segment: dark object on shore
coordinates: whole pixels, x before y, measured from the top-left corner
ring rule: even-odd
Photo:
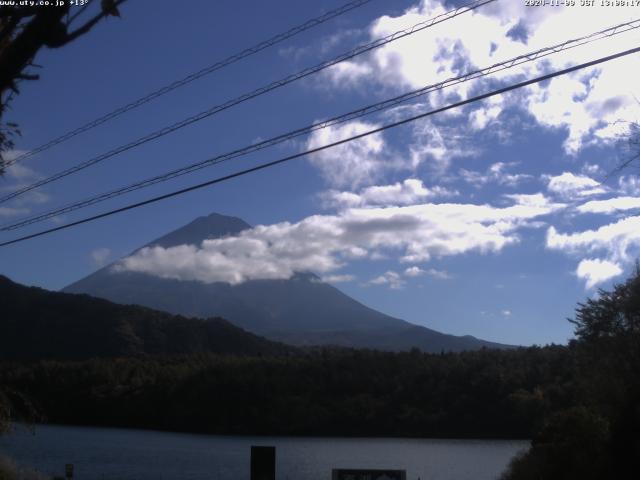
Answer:
[[[375,470],[337,469],[332,470],[332,480],[406,480],[406,470]]]
[[[272,446],[251,446],[251,480],[275,480],[275,470],[276,448]]]

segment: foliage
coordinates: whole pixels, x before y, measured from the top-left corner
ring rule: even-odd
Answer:
[[[119,16],[118,6],[126,0],[101,0],[99,11],[89,18],[85,18],[85,13],[92,2],[86,2],[84,6],[76,8],[72,15],[70,2],[58,2],[58,6],[52,2],[48,5],[37,5],[38,2],[15,2],[17,5],[0,5],[0,175],[6,160],[5,153],[13,148],[13,137],[20,132],[16,125],[10,122],[2,123],[2,119],[13,97],[19,93],[19,82],[27,80],[36,80],[40,77],[32,72],[34,58],[42,47],[59,48],[66,45],[87,33],[104,18],[110,16]]]
[[[599,290],[597,297],[588,300],[586,304],[580,304],[576,311],[576,319],[570,321],[576,326],[575,331],[576,337],[584,344],[594,344],[602,339],[611,338],[617,340],[629,337],[635,337],[640,334],[640,267],[636,266],[635,274],[623,284],[616,285],[612,291]]]
[[[16,465],[14,461],[8,457],[0,454],[0,480],[17,480],[18,476],[18,470]]]
[[[0,455],[0,480],[47,480],[49,477],[31,469],[20,468],[12,459],[4,455]]]
[[[504,479],[519,480],[534,478],[592,479],[633,478],[631,472],[640,472],[640,378],[637,374],[640,370],[640,269],[636,267],[635,273],[625,282],[616,286],[610,291],[601,290],[597,297],[579,305],[574,319],[576,338],[570,346],[575,361],[574,372],[575,402],[569,410],[559,409],[546,419],[545,427],[534,437],[530,451],[514,461]]]
[[[532,438],[531,449],[514,460],[502,480],[635,478],[628,473],[640,471],[640,331],[640,268],[629,280],[578,306],[574,320],[576,338],[569,345],[435,354],[426,354],[416,350],[399,353],[331,348],[295,349],[273,353],[234,355],[188,350],[186,355],[169,355],[167,350],[124,349],[121,358],[97,358],[78,361],[44,360],[0,363],[0,383],[5,391],[22,391],[51,422],[234,434],[334,435],[448,437]],[[120,311],[120,306],[86,297],[63,295],[31,290],[25,298],[12,291],[12,310],[29,299],[31,316],[46,318],[55,310],[60,316],[50,321],[68,333],[70,327],[80,328],[82,318],[96,328],[113,315],[166,315],[146,309]],[[124,345],[153,344],[156,333],[146,336],[174,317],[168,316],[161,321],[109,323],[102,332],[127,325]],[[77,318],[68,324],[64,318]]]
[[[571,403],[563,386],[569,382],[565,347],[532,348],[516,350],[486,350],[456,354],[424,354],[417,351],[398,353],[358,350],[318,349],[283,357],[238,357],[204,354],[174,357],[99,359],[81,362],[44,362],[0,365],[0,382],[12,386],[33,398],[52,422],[181,430],[225,434],[346,435],[389,436],[522,438],[529,437],[552,405]]]
[[[267,340],[247,332],[222,319],[199,320],[187,318],[132,305],[121,305],[84,295],[66,294],[21,286],[0,275],[0,304],[4,305],[0,322],[0,360],[75,359],[168,353],[177,354],[200,352],[210,352],[255,355],[275,355],[288,354],[293,348]]]
[[[4,306],[0,332],[0,386],[24,393],[50,421],[227,433],[382,435],[472,437],[529,437],[553,404],[570,404],[570,381],[566,347],[474,351],[460,354],[423,354],[418,350],[402,353],[323,348],[302,350],[267,341],[219,319],[201,320],[185,318],[136,306],[125,306],[83,295],[66,294],[25,287],[0,276],[0,301]]]
[[[30,398],[12,388],[0,385],[0,434],[8,431],[11,426],[11,422],[18,420],[27,423],[31,423],[43,420],[37,409],[33,404]]]
[[[11,408],[7,397],[0,388],[0,434],[7,431],[9,428],[11,416]]]
[[[528,480],[553,478],[591,480],[606,478],[608,456],[607,451],[610,438],[609,425],[606,419],[583,407],[573,407],[556,413],[549,417],[541,431],[537,433],[533,440],[529,451],[513,460],[503,478],[513,478]]]

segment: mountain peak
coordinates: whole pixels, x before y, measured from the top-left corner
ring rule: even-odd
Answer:
[[[243,220],[238,217],[221,214],[216,212],[213,212],[208,215],[199,217],[195,220],[202,219],[206,219],[210,221],[240,221],[244,223],[245,223]]]
[[[188,224],[161,237],[145,245],[146,247],[155,246],[160,246],[166,248],[184,244],[195,245],[200,245],[204,240],[232,235],[236,234],[251,227],[248,223],[237,217],[224,215],[214,212],[206,216],[202,216],[197,218]]]
[[[116,272],[106,267],[63,289],[68,292],[89,294],[123,304],[138,304],[174,314],[203,318],[220,316],[245,329],[274,340],[306,345],[328,344],[332,345],[389,350],[407,350],[416,346],[425,351],[438,352],[503,346],[470,337],[459,337],[448,335],[392,317],[367,307],[328,284],[322,282],[318,276],[308,272],[300,272],[288,279],[272,280],[254,280],[235,285],[220,282],[206,283],[166,278],[135,272]],[[145,245],[167,248],[184,244],[200,246],[204,240],[237,234],[252,227],[240,218],[213,213],[207,216],[197,218],[188,224]]]

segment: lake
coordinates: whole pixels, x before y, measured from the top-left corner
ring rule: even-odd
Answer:
[[[41,425],[30,431],[22,427],[11,433],[0,437],[0,452],[10,455],[21,465],[28,465],[48,474],[63,475],[65,463],[74,463],[76,480],[173,480],[249,480],[250,445],[271,445],[277,447],[276,464],[277,480],[331,480],[331,468],[373,468],[406,469],[408,480],[491,480],[497,478],[515,454],[529,445],[527,441],[354,438],[233,437],[122,429]]]

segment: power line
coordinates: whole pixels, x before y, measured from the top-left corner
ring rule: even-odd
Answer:
[[[0,227],[0,231],[10,231],[105,201],[109,199],[160,183],[189,173],[261,150],[318,130],[339,124],[396,106],[423,95],[474,79],[514,67],[556,53],[574,48],[635,29],[640,28],[640,19],[611,27],[576,39],[569,40],[503,61],[482,69],[469,72],[460,76],[447,79],[443,81],[337,116],[319,123],[312,124],[233,151],[229,152],[122,187],[73,203],[11,223],[6,223]]]
[[[640,52],[640,46],[620,52],[531,79],[505,87],[420,114],[403,119],[362,133],[351,137],[262,164],[227,175],[139,202],[59,226],[0,243],[0,247],[6,246],[89,222],[170,198],[245,175],[281,164],[346,143],[353,141],[439,113],[483,100],[498,95],[530,85],[541,82],[582,69],[636,53]]]
[[[144,104],[194,81],[284,41],[301,33],[371,2],[371,0],[355,0],[315,18],[311,19],[306,22],[239,52],[187,76],[162,87],[134,101],[116,109],[98,118],[45,143],[5,163],[5,167],[25,159],[66,141],[82,133],[92,129]]]
[[[157,139],[249,100],[289,84],[384,45],[448,20],[497,0],[477,0],[466,5],[444,13],[433,18],[419,23],[406,30],[402,30],[367,44],[359,46],[348,52],[314,66],[310,67],[218,105],[212,107],[204,111],[146,135],[138,139],[104,153],[43,179],[14,191],[0,198],[1,204],[34,189],[73,174],[107,159],[151,141]]]

